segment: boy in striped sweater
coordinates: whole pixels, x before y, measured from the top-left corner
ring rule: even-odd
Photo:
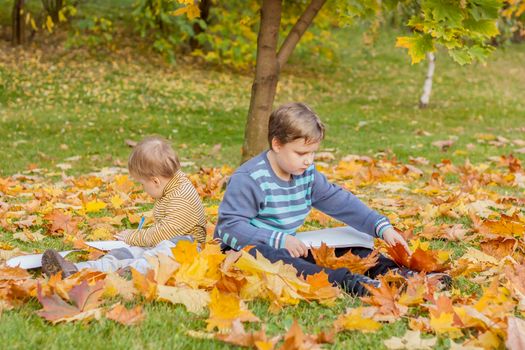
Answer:
[[[201,200],[194,186],[180,169],[180,164],[177,156],[167,140],[159,137],[147,137],[135,146],[129,158],[128,167],[131,177],[142,184],[144,191],[156,200],[154,205],[153,214],[155,222],[150,228],[131,230],[125,230],[117,234],[116,238],[129,244],[129,248],[114,249],[100,259],[73,264],[64,259],[55,250],[47,250],[44,254],[42,260],[42,270],[49,276],[62,271],[62,277],[66,277],[83,268],[89,268],[106,272],[116,271],[125,268],[132,267],[142,273],[146,272],[149,267],[146,257],[159,254],[172,255],[171,250],[180,240],[197,241],[203,243],[206,237],[206,224],[204,210]]]
[[[397,267],[393,261],[381,256],[376,266],[367,271],[367,276],[353,274],[345,268],[335,270],[322,268],[316,264],[306,245],[295,237],[296,231],[303,223],[312,206],[358,230],[383,239],[390,245],[401,243],[410,254],[408,246],[403,237],[394,230],[388,219],[369,208],[351,193],[337,185],[329,183],[324,175],[317,171],[313,163],[315,154],[324,136],[324,126],[317,115],[307,105],[300,103],[289,103],[278,108],[271,114],[269,122],[268,139],[270,149],[253,158],[237,169],[230,179],[222,202],[219,208],[219,217],[214,236],[222,240],[223,248],[238,250],[246,246],[254,245],[250,252],[253,256],[257,250],[272,262],[280,260],[293,265],[301,275],[309,275],[324,271],[328,274],[330,282],[339,285],[352,294],[362,295],[367,292],[362,284],[369,284],[377,286],[379,282],[373,278]],[[353,253],[363,257],[371,253],[369,248],[351,248]],[[335,250],[338,256],[347,252],[349,247]]]

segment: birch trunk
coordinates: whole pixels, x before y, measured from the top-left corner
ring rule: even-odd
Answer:
[[[435,67],[435,55],[432,51],[427,54],[428,65],[426,77],[423,87],[423,92],[420,98],[419,103],[419,108],[425,108],[428,106],[430,98],[432,88],[433,78]]]

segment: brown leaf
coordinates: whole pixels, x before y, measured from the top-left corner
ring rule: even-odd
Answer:
[[[111,310],[106,313],[107,318],[119,323],[129,326],[136,325],[143,321],[145,317],[141,304],[132,309],[126,309],[122,304],[116,304]]]
[[[303,333],[296,319],[294,321],[284,338],[284,341],[281,347],[279,347],[279,350],[302,350],[307,349],[314,350],[318,350],[322,349],[319,341],[323,341],[322,337],[318,337]]]
[[[89,286],[87,281],[84,280],[81,284],[72,288],[68,295],[72,304],[67,303],[55,294],[48,296],[42,296],[40,284],[38,287],[38,299],[44,308],[37,312],[40,316],[53,323],[64,322],[68,322],[76,320],[84,320],[99,316],[98,307],[101,302],[100,298],[104,290],[104,281],[99,281],[93,286]]]
[[[231,331],[227,334],[216,334],[215,338],[222,341],[227,343],[245,347],[255,347],[260,348],[264,345],[264,349],[273,349],[280,336],[269,339],[266,334],[264,324],[259,331],[247,333],[244,328],[243,323],[239,319],[233,320]]]
[[[126,145],[131,148],[134,148],[138,143],[137,141],[126,139],[125,142]]]
[[[454,140],[443,140],[439,141],[436,141],[432,143],[432,145],[437,147],[442,151],[444,152],[448,150],[455,142]]]

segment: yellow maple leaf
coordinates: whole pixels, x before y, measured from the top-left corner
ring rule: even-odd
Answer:
[[[124,199],[121,198],[120,195],[114,195],[110,200],[114,208],[118,209],[121,208],[123,203],[125,202]]]
[[[168,301],[174,304],[183,304],[189,312],[198,314],[203,312],[205,308],[210,302],[210,296],[208,292],[203,290],[184,287],[177,287],[158,285],[157,288],[157,296],[158,300]]]
[[[106,208],[107,204],[101,201],[97,200],[92,200],[94,201],[87,202],[85,205],[85,210],[87,213],[94,212],[98,212]]]
[[[89,236],[91,240],[109,240],[113,239],[113,233],[109,228],[104,226],[105,227],[100,227],[95,229]]]
[[[116,175],[114,179],[114,188],[119,191],[125,193],[130,193],[133,189],[135,187],[135,183],[126,175],[121,174],[123,175]]]
[[[259,320],[253,313],[245,308],[244,304],[237,295],[229,293],[222,293],[216,288],[214,288],[211,293],[211,300],[209,305],[210,315],[206,321],[207,323],[207,330],[210,331],[217,327],[220,330],[230,329],[232,325],[233,321],[237,319],[244,322],[258,322]]]
[[[176,246],[172,249],[172,253],[176,261],[181,264],[189,264],[193,262],[197,258],[198,254],[198,242],[192,242],[183,240],[183,241],[178,242]]]
[[[381,328],[381,324],[371,318],[363,316],[363,308],[359,307],[359,308],[352,309],[344,315],[340,315],[334,324],[337,329],[352,330],[357,330],[365,332],[372,332],[376,331]]]
[[[226,257],[220,250],[219,244],[207,244],[201,252],[197,253],[196,243],[184,243],[180,250],[178,249],[180,244],[184,242],[178,242],[177,247],[172,250],[175,258],[181,265],[175,274],[175,280],[179,283],[183,283],[193,288],[204,287],[213,287],[221,277],[219,267]]]
[[[435,332],[440,335],[443,334],[448,335],[449,337],[454,339],[462,336],[462,332],[459,328],[452,325],[453,324],[454,314],[447,312],[443,312],[437,317],[433,316],[433,314],[430,315],[430,325]]]

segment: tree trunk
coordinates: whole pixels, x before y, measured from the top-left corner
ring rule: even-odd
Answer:
[[[423,92],[420,98],[419,105],[420,108],[425,108],[428,106],[432,88],[433,78],[435,67],[435,54],[431,52],[427,53],[428,65],[427,73],[425,81],[423,87]]]
[[[46,12],[51,18],[53,22],[53,23],[58,24],[59,22],[59,13],[61,10],[63,6],[63,0],[42,0],[42,4]]]
[[[302,36],[326,1],[327,0],[312,0],[287,36],[278,53],[276,53],[282,6],[281,0],[264,0],[261,11],[261,20],[257,44],[256,73],[252,88],[250,106],[245,131],[241,163],[257,155],[268,147],[267,135],[268,131],[268,121],[273,105],[280,72]]]
[[[266,138],[268,127],[267,122],[272,108],[277,86],[279,73],[279,66],[277,58],[277,48],[282,6],[282,0],[264,0],[262,5],[260,26],[257,43],[256,73],[252,88],[250,104],[247,121],[245,129],[245,135],[242,153],[242,162],[243,162],[255,156],[267,147],[267,138]]]
[[[208,24],[208,20],[211,4],[211,0],[202,0],[199,2],[200,18],[201,20]],[[199,23],[194,23],[193,25],[194,35],[190,38],[189,42],[191,50],[192,51],[200,47],[200,45],[196,37],[196,36],[204,31],[204,30]]]
[[[24,7],[24,0],[14,0],[12,12],[12,36],[11,40],[13,45],[22,45],[25,41],[25,23],[22,11]]]

